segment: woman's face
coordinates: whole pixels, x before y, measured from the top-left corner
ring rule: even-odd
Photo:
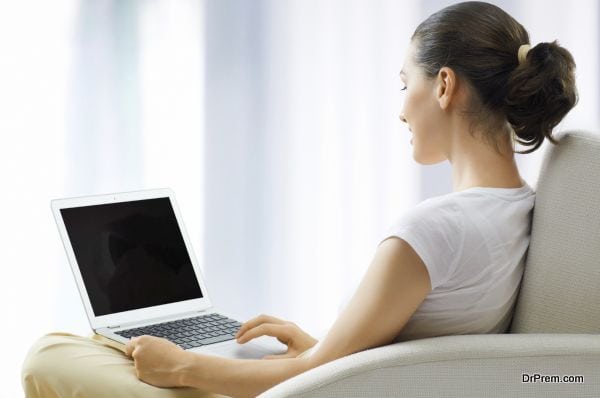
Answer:
[[[424,70],[414,64],[414,43],[410,44],[400,76],[404,84],[403,93],[403,104],[400,119],[408,125],[409,130],[412,134],[413,158],[420,164],[433,164],[446,160],[445,149],[448,144],[443,123],[443,112],[437,99],[436,91],[438,86],[436,77],[430,78],[426,76]]]

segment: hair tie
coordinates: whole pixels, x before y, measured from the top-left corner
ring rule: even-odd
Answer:
[[[524,44],[520,46],[518,50],[518,59],[519,65],[523,64],[525,61],[527,54],[529,51],[531,47],[529,44]]]

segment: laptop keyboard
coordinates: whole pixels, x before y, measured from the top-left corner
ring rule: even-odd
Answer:
[[[212,314],[178,320],[114,332],[118,335],[128,338],[144,335],[148,335],[165,338],[175,343],[184,349],[188,349],[201,346],[234,339],[237,332],[242,324],[236,320],[214,313]]]

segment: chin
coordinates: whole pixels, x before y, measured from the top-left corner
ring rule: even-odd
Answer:
[[[440,163],[446,160],[446,158],[442,156],[443,157],[437,156],[429,156],[420,154],[415,151],[413,153],[413,159],[418,163],[422,165],[432,165]]]

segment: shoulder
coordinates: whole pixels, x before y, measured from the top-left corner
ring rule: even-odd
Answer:
[[[464,218],[462,214],[462,208],[456,201],[453,194],[429,199],[424,201],[398,218],[386,232],[381,242],[390,237],[397,237],[407,242],[418,255],[429,271],[432,289],[442,284],[449,278],[463,250],[465,234]]]
[[[428,199],[421,202],[413,208],[407,211],[397,218],[391,228],[405,228],[409,227],[413,228],[417,227],[424,228],[451,230],[462,229],[464,221],[462,206],[454,195],[450,194]]]

